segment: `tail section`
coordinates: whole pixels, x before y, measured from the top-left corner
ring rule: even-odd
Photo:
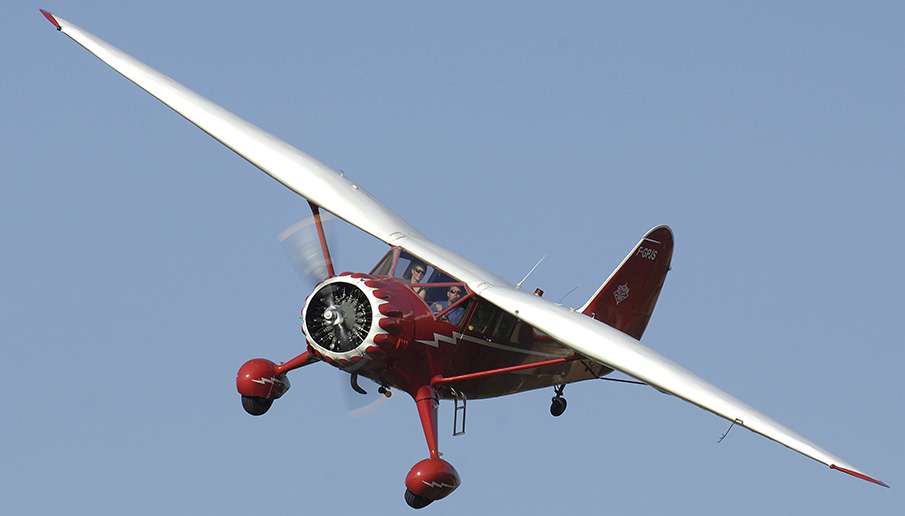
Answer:
[[[579,311],[611,326],[635,338],[640,339],[649,321],[670,265],[674,242],[671,230],[666,226],[658,226],[647,233],[591,298]]]

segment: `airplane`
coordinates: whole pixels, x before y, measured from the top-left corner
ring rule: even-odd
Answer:
[[[674,241],[670,227],[658,225],[647,233],[584,305],[574,310],[546,300],[539,289],[531,293],[434,242],[345,175],[248,122],[106,42],[51,13],[40,11],[53,25],[111,67],[245,159],[308,201],[326,271],[301,309],[306,350],[283,364],[260,358],[249,360],[238,370],[236,382],[245,411],[259,417],[290,389],[287,372],[322,361],[351,374],[352,388],[360,392],[359,375],[371,379],[386,396],[395,389],[409,394],[415,402],[428,448],[428,457],[414,465],[405,477],[405,502],[417,510],[448,496],[462,483],[457,470],[440,455],[438,443],[438,409],[440,400],[454,401],[454,432],[463,431],[467,400],[496,397],[541,388],[554,388],[550,413],[557,417],[567,408],[562,388],[569,383],[604,377],[615,371],[699,407],[772,440],[834,469],[887,488],[885,484],[640,342],[670,267]],[[322,222],[326,212],[385,242],[390,248],[368,273],[335,273]]]

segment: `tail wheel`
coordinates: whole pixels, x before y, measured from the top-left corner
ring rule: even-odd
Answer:
[[[427,498],[413,493],[410,490],[406,489],[405,494],[405,500],[407,504],[411,507],[415,509],[420,509],[425,507],[434,501]]]
[[[243,395],[242,398],[242,404],[245,411],[251,415],[258,416],[265,414],[269,409],[273,403],[274,399],[263,399],[265,398],[247,396]]]
[[[562,415],[565,410],[567,406],[567,402],[565,398],[561,397],[553,397],[550,409],[551,414],[555,417]]]
[[[558,417],[563,414],[566,409],[567,405],[566,399],[563,396],[563,392],[566,384],[562,384],[554,387],[555,396],[551,399],[552,403],[550,408],[551,416]]]

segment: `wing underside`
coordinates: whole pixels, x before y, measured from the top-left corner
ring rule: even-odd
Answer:
[[[847,462],[800,435],[761,412],[701,378],[690,371],[632,338],[584,315],[549,303],[541,303],[539,299],[512,289],[492,287],[484,290],[481,294],[487,300],[508,311],[580,353],[616,370],[638,379],[665,393],[673,395],[768,438],[833,468],[886,487],[884,483],[869,476]]]
[[[463,281],[477,294],[588,358],[640,380],[663,392],[674,395],[786,446],[833,468],[881,485],[885,485],[743,402],[709,383],[633,338],[585,315],[557,306],[538,297],[514,289],[510,283],[470,261],[430,241],[412,226],[358,185],[323,163],[217,105],[190,89],[109,44],[56,16],[42,11],[56,27],[120,73],[263,171],[308,200],[388,244],[401,246]]]

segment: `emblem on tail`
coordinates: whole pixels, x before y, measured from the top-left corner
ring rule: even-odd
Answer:
[[[614,293],[615,300],[617,305],[628,297],[629,293],[629,289],[627,283],[618,287]]]

